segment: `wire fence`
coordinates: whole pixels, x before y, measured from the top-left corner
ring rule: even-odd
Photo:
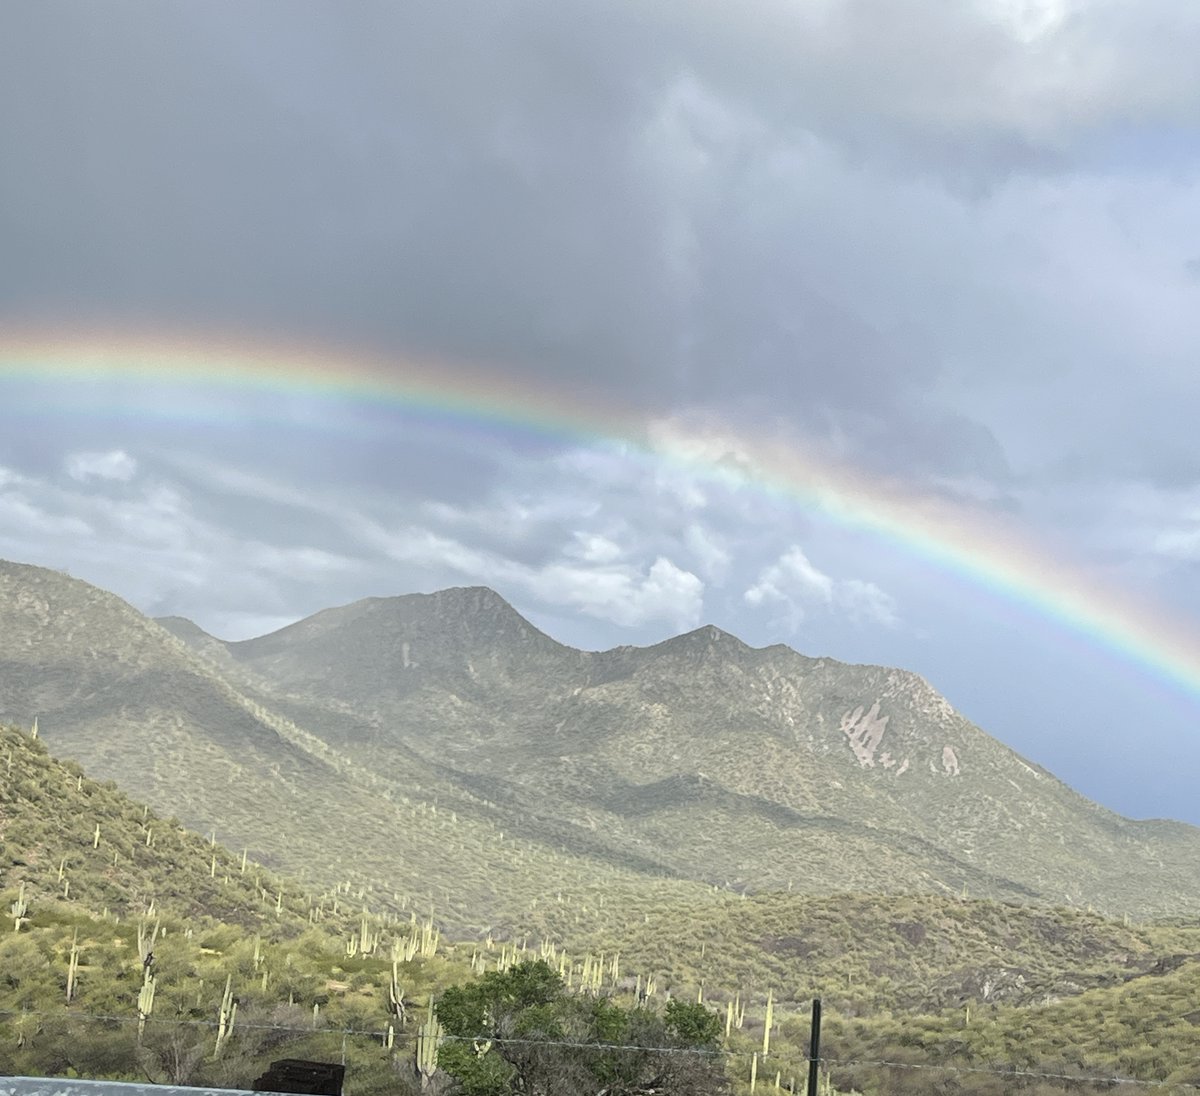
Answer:
[[[906,1061],[886,1058],[822,1055],[815,1061],[826,1076],[852,1079],[866,1072],[899,1073],[930,1077],[988,1078],[1013,1083],[1044,1082],[1070,1086],[1066,1091],[1149,1089],[1189,1092],[1200,1091],[1200,1079],[1179,1081],[1102,1072],[1071,1072],[1059,1066],[1007,1066],[991,1064]],[[765,1058],[744,1050],[725,1047],[706,1048],[525,1037],[465,1037],[441,1034],[439,1044],[468,1043],[480,1047],[522,1047],[612,1053],[634,1053],[724,1060],[731,1075],[744,1081],[757,1072],[757,1089],[766,1094],[781,1091],[797,1091],[797,1076],[807,1068],[808,1059],[801,1054],[771,1055]],[[236,1046],[252,1034],[257,1050],[265,1046],[281,1051],[290,1042],[320,1046],[347,1065],[347,1058],[365,1052],[393,1059],[416,1050],[418,1033],[393,1026],[336,1026],[269,1023],[238,1019],[224,1030],[225,1040]],[[53,1012],[9,1009],[0,1011],[0,1024],[57,1028],[78,1024],[137,1030],[139,1044],[144,1032],[187,1031],[214,1035],[223,1029],[219,1021],[199,1018],[136,1016],[67,1010]],[[0,1048],[0,1076],[5,1073],[5,1051]],[[957,1091],[943,1087],[922,1089],[931,1093]]]

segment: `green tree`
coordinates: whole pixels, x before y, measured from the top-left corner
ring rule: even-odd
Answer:
[[[700,1006],[670,1002],[663,1016],[648,1007],[625,1009],[607,997],[569,995],[556,972],[543,961],[519,963],[505,972],[489,972],[476,982],[449,988],[436,1006],[447,1039],[439,1052],[439,1067],[451,1076],[464,1096],[554,1096],[566,1092],[587,1096],[643,1096],[652,1092],[666,1096],[708,1096],[726,1092],[728,1085],[717,1040],[722,1027],[717,1016]]]

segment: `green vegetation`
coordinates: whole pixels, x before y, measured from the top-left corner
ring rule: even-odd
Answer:
[[[0,910],[9,915],[0,934],[0,1071],[245,1086],[275,1058],[290,1056],[347,1062],[349,1094],[434,1089],[499,1095],[524,1077],[535,1091],[559,1079],[573,1091],[635,1091],[668,1060],[674,1092],[715,1092],[727,1079],[739,1096],[804,1082],[810,996],[826,1002],[823,1091],[872,1093],[1102,1092],[1120,1088],[1043,1074],[1169,1082],[1166,1092],[1200,1082],[1192,1058],[1200,985],[1200,927],[1184,924],[1127,924],[1091,914],[960,898],[766,895],[742,898],[715,891],[680,904],[652,893],[563,892],[529,911],[516,944],[493,937],[447,943],[427,917],[373,909],[345,885],[314,895],[206,837],[194,835],[52,756],[26,732],[0,728]],[[717,1055],[661,1055],[654,1048],[715,1048]]]
[[[358,603],[245,644],[224,644],[177,620],[169,632],[110,595],[56,573],[0,563],[0,716],[40,731],[0,730],[0,1071],[247,1085],[274,1057],[345,1060],[350,1094],[414,1089],[499,1094],[513,1088],[638,1091],[670,1052],[701,1050],[666,1088],[698,1092],[719,1089],[711,1045],[736,1096],[803,1086],[810,999],[826,1004],[824,1092],[1119,1092],[1115,1077],[1176,1087],[1200,1082],[1190,1059],[1200,987],[1198,832],[1176,823],[1132,823],[1094,806],[969,725],[913,674],[806,658],[780,647],[755,651],[710,628],[649,648],[586,654],[553,643],[486,589]]]
[[[623,1008],[610,997],[568,993],[560,975],[543,960],[521,962],[503,972],[488,972],[472,984],[449,988],[437,1003],[436,1014],[448,1040],[440,1050],[439,1063],[466,1096],[503,1096],[508,1093],[567,1093],[621,1096],[662,1091],[680,1094],[720,1093],[729,1088],[724,1058],[720,1051],[720,1019],[701,1005],[669,1000],[661,1013],[648,1005]]]
[[[468,963],[439,954],[437,935],[430,923],[370,912],[346,886],[314,896],[211,840],[189,833],[109,786],[90,780],[72,763],[53,760],[40,742],[13,728],[0,726],[0,865],[4,869],[0,906],[11,917],[0,937],[0,1073],[102,1077],[246,1087],[271,1059],[291,1055],[339,1060],[344,1053],[355,1077],[351,1092],[391,1091],[413,1079],[406,1028],[408,1012],[451,983],[472,976]]]

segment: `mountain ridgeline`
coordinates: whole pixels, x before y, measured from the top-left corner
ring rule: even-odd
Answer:
[[[152,621],[116,597],[58,572],[0,563],[0,720],[28,726],[35,717],[50,747],[204,833],[215,829],[227,845],[322,887],[353,879],[385,903],[389,892],[425,895],[453,929],[521,928],[538,902],[565,890],[610,897],[652,887],[667,900],[689,901],[717,889],[737,892],[963,894],[1029,903],[1086,906],[1138,916],[1186,913],[1200,900],[1200,830],[1178,823],[1127,821],[1082,797],[963,718],[921,678],[905,671],[806,657],[782,645],[756,649],[711,626],[647,647],[583,653],[541,633],[491,590],[472,588],[362,601],[322,612],[265,637],[226,644],[179,617]]]

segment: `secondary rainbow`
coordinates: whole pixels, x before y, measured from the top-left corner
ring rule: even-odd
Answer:
[[[120,403],[113,411],[190,415],[187,406],[173,401],[168,411],[138,407],[139,394],[151,390],[206,391],[233,397],[283,396],[369,407],[385,404],[414,413],[529,432],[543,437],[585,443],[620,441],[650,459],[683,466],[706,475],[777,495],[850,528],[866,530],[900,550],[963,577],[994,595],[1016,603],[1200,699],[1200,643],[1194,631],[1162,608],[1149,606],[1103,585],[1007,523],[973,509],[950,505],[802,450],[791,442],[752,439],[722,430],[691,431],[677,424],[654,424],[624,407],[583,404],[571,394],[464,367],[210,336],[91,334],[68,337],[0,331],[0,422],[12,415],[62,412],[70,407],[73,390],[82,390],[80,413],[103,414],[96,393],[116,384]],[[50,401],[40,406],[16,401],[50,382],[57,382]]]

